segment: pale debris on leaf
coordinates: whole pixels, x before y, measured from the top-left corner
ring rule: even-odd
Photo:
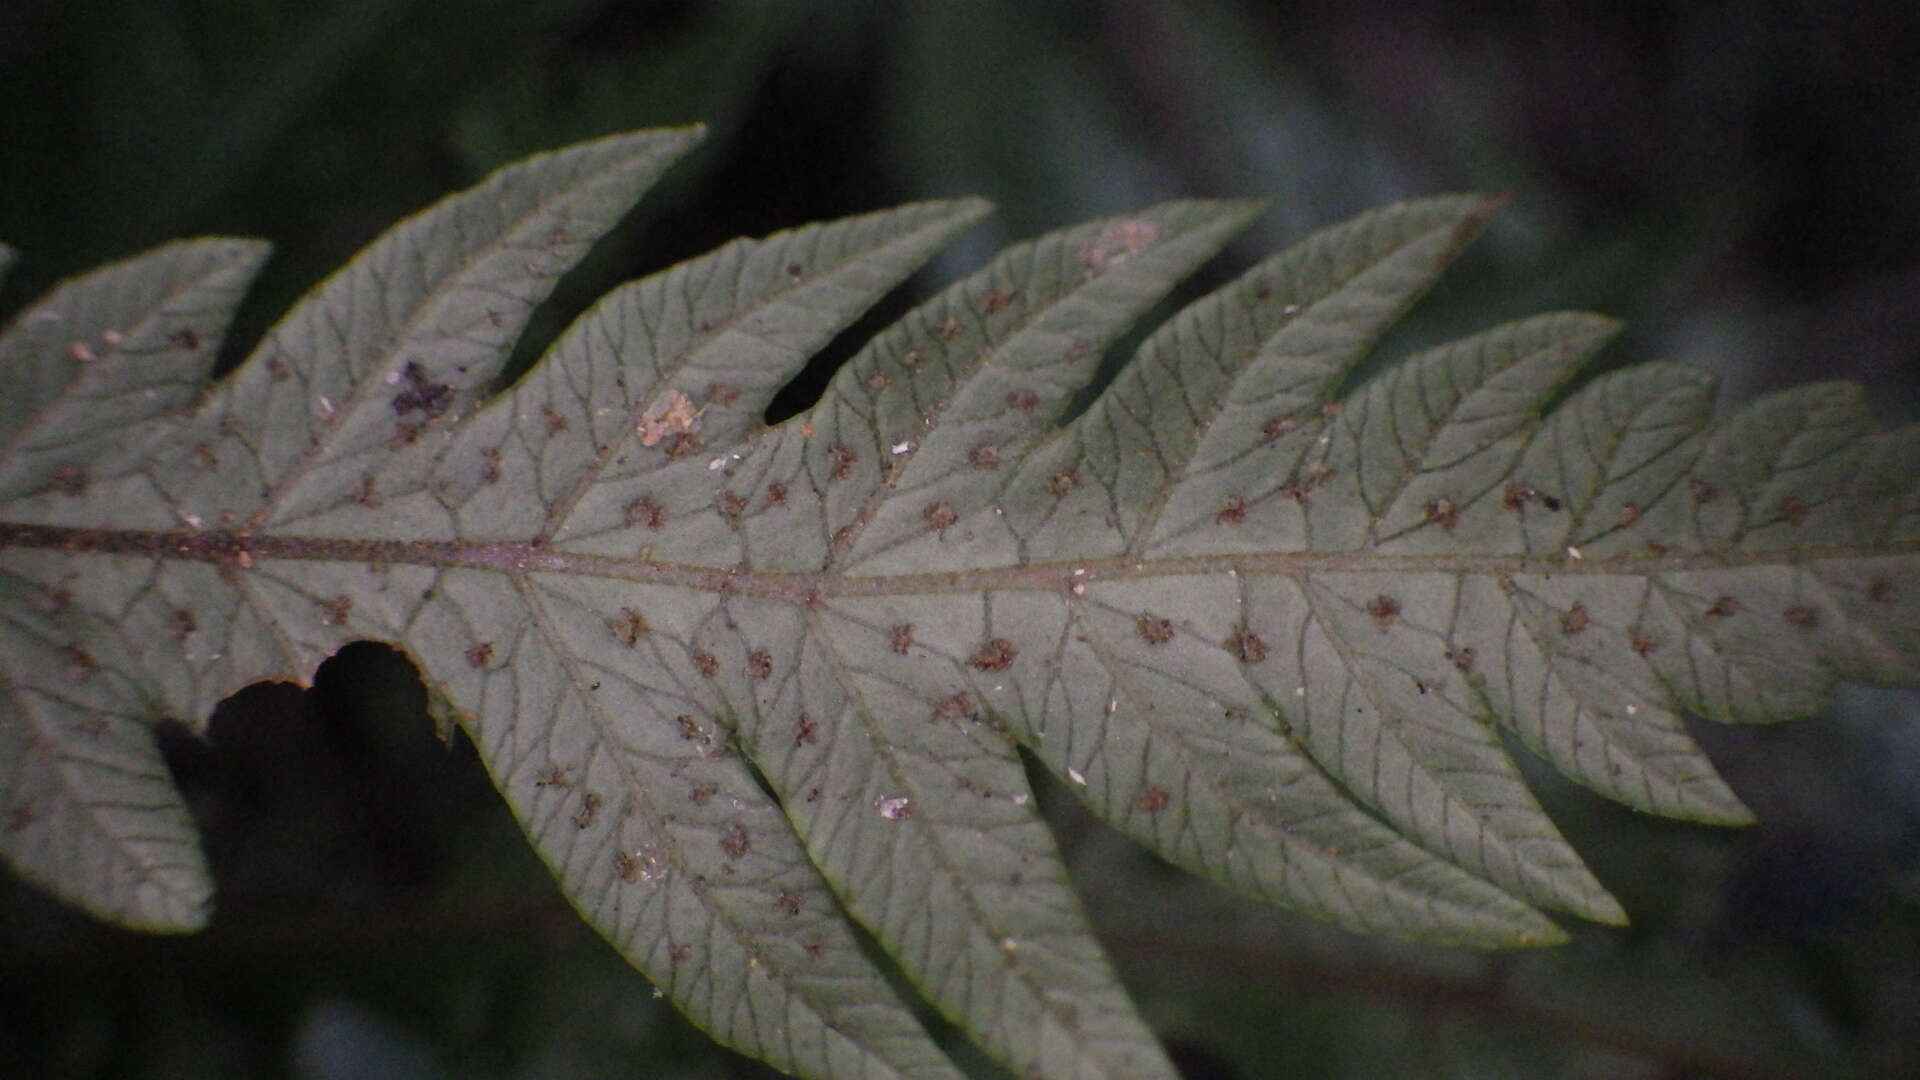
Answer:
[[[690,398],[684,392],[670,391],[643,414],[635,428],[642,446],[653,447],[673,434],[698,432],[702,410],[694,407]]]
[[[1150,246],[1160,238],[1161,227],[1151,220],[1134,219],[1114,223],[1101,232],[1097,239],[1082,246],[1077,253],[1081,261],[1096,273],[1102,272]]]

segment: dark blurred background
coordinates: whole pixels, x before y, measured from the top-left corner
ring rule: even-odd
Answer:
[[[1884,423],[1920,419],[1920,8],[1912,3],[1447,4],[965,0],[620,3],[613,0],[5,0],[0,3],[0,236],[23,256],[0,296],[7,312],[61,277],[178,236],[220,232],[270,238],[278,251],[243,313],[234,357],[293,299],[394,220],[524,154],[620,129],[706,121],[711,137],[555,295],[526,353],[602,290],[732,238],[930,196],[982,193],[1002,209],[907,291],[920,296],[1015,237],[1176,195],[1266,195],[1274,209],[1210,280],[1321,225],[1394,198],[1457,189],[1507,190],[1514,202],[1475,251],[1393,339],[1402,348],[1551,306],[1593,308],[1631,321],[1606,363],[1674,359],[1718,372],[1729,403],[1819,377],[1865,380]],[[1146,1014],[1192,1077],[1878,1077],[1920,1073],[1920,696],[1845,687],[1828,715],[1774,728],[1698,732],[1763,825],[1736,832],[1675,825],[1621,811],[1535,769],[1543,799],[1636,920],[1629,930],[1582,927],[1562,950],[1497,956],[1358,939],[1235,898],[1161,867],[1049,788],[1043,793],[1094,918]],[[189,939],[144,938],[103,927],[0,875],[0,1075],[78,1077],[753,1077],[772,1074],[706,1043],[570,913],[466,747],[434,740],[409,666],[387,649],[358,645],[321,670],[314,691],[256,687],[223,706],[206,740],[170,732],[170,759],[204,829],[221,896],[213,929]]]

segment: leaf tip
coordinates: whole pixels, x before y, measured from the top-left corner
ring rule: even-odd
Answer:
[[[1207,204],[1215,207],[1224,220],[1233,222],[1236,231],[1246,227],[1268,211],[1273,200],[1265,198],[1236,198],[1230,199],[1207,200]]]
[[[927,204],[940,209],[951,221],[949,236],[957,236],[982,222],[997,210],[997,206],[990,200],[980,196],[962,196],[951,199],[941,200]]]
[[[1618,927],[1624,927],[1630,925],[1630,919],[1624,907],[1610,893],[1602,892],[1590,900],[1578,913],[1584,918],[1603,924]]]
[[[992,214],[997,208],[996,204],[983,196],[962,196],[948,201],[956,216],[966,217],[971,220],[978,220]]]
[[[678,158],[706,139],[709,130],[704,123],[695,122],[687,125],[620,132],[558,148],[548,153],[566,155],[598,149],[627,154],[647,156],[659,155],[669,160]],[[510,163],[509,168],[533,162],[546,154]]]
[[[1504,947],[1515,948],[1545,948],[1563,945],[1571,942],[1571,935],[1557,924],[1543,920],[1544,928],[1525,931],[1519,934],[1509,941],[1501,943]],[[1624,925],[1624,915],[1620,921]]]
[[[146,933],[185,935],[200,932],[210,923],[214,908],[212,883],[203,866],[176,866],[156,870],[143,878],[136,886],[124,909],[109,918],[127,928]]]
[[[1684,820],[1689,820],[1702,824],[1724,827],[1746,827],[1758,824],[1758,818],[1733,792],[1722,785],[1709,805],[1695,808]]]
[[[1483,217],[1489,217],[1503,209],[1513,201],[1514,197],[1513,192],[1506,190],[1478,193],[1475,198],[1475,211]]]

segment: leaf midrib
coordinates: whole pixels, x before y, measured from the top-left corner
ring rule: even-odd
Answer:
[[[1232,553],[1145,558],[1114,556],[966,570],[870,575],[818,572],[773,573],[572,553],[524,542],[405,541],[313,536],[256,535],[242,530],[124,530],[0,522],[0,548],[57,550],[66,555],[127,555],[221,564],[246,572],[265,559],[560,574],[680,587],[716,593],[811,602],[834,596],[876,597],[1016,591],[1055,591],[1067,595],[1072,587],[1100,582],[1225,574],[1286,575],[1325,573],[1539,575],[1576,577],[1651,576],[1701,571],[1790,566],[1849,559],[1892,559],[1920,554],[1920,537],[1853,545],[1813,545],[1752,551],[1732,550],[1605,555],[1451,554],[1387,554],[1365,551]]]

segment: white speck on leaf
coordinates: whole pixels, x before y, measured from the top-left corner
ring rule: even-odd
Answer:
[[[1069,767],[1067,771],[1069,779],[1076,784],[1080,786],[1086,786],[1087,781],[1084,775],[1076,769]]]
[[[882,817],[888,820],[900,820],[910,817],[912,810],[911,799],[904,795],[888,795],[876,799],[874,805]]]
[[[894,444],[891,448],[891,453],[895,455],[903,455],[913,450],[914,445],[911,439]]]
[[[1583,559],[1583,554],[1580,548],[1576,546],[1569,545],[1566,549],[1566,553],[1569,558],[1575,560],[1579,560]]]
[[[638,866],[638,873],[641,880],[652,885],[656,885],[665,880],[669,872],[669,867],[666,858],[660,850],[649,845],[641,848],[634,853],[633,857]]]

